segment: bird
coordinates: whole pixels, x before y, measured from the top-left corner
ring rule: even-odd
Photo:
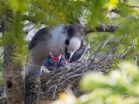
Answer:
[[[49,54],[49,55],[43,62],[43,67],[44,65],[47,69],[48,67],[50,71],[50,68],[55,67],[59,67],[64,66],[68,64],[66,60],[65,59],[64,55],[60,55],[59,57],[56,57],[52,55],[51,50]]]
[[[46,60],[51,59],[54,61],[52,62],[60,62],[61,57],[62,58],[65,60],[65,64],[67,62],[70,62],[70,60],[76,51],[81,47],[83,40],[84,34],[83,27],[79,24],[73,24],[69,25],[61,24],[53,27],[45,28],[40,29],[34,36],[30,42],[28,46],[30,59],[32,64],[41,66]]]

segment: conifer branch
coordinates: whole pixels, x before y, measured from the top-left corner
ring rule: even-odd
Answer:
[[[31,16],[25,15],[22,16],[24,21],[27,20],[33,23],[37,23],[38,21]]]
[[[115,32],[118,28],[118,26],[114,25],[102,25],[98,26],[96,28],[92,29],[85,29],[86,31],[86,33],[97,32]],[[38,23],[38,22],[42,24],[46,24],[42,21],[38,21],[32,17],[30,16],[24,15],[23,18],[25,20],[27,20],[33,23]]]
[[[114,25],[104,25],[106,26],[101,25],[93,29],[88,29],[87,28],[86,33],[97,32],[115,32],[118,28],[118,26]]]
[[[139,6],[137,5],[126,5],[132,8],[138,8],[139,10]]]

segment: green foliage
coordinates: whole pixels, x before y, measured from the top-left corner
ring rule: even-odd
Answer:
[[[123,52],[126,47],[131,55],[128,56],[129,59],[137,59],[138,63],[139,61],[138,57],[135,57],[139,54],[138,50],[139,44],[139,34],[138,36],[139,31],[138,26],[139,28],[139,11],[138,7],[134,7],[139,4],[138,0],[125,0],[127,1],[121,0],[56,0],[5,0],[0,0],[0,22],[1,22],[5,19],[5,15],[9,14],[10,21],[8,22],[12,22],[9,24],[10,29],[4,34],[6,34],[3,38],[3,43],[6,44],[14,44],[16,47],[16,51],[14,55],[14,57],[21,57],[15,60],[19,60],[25,59],[27,52],[26,48],[25,50],[26,43],[24,40],[24,36],[25,36],[23,31],[24,25],[24,23],[26,20],[37,25],[41,25],[44,24],[48,26],[56,25],[60,23],[67,23],[65,24],[73,23],[81,18],[86,22],[85,24],[90,28],[96,29],[94,28],[97,26],[103,24],[114,24],[118,25],[118,29],[117,32],[113,33],[101,33],[95,32],[88,37],[92,47],[92,52],[97,49],[97,48],[101,43],[107,39],[110,41],[108,45],[105,46],[100,54],[102,54],[106,53],[113,47],[117,47],[117,50],[112,50],[111,53],[119,53]],[[119,45],[117,45],[119,41],[123,43]],[[115,14],[115,16],[112,15],[113,11]]]
[[[88,97],[87,98],[81,97],[78,102],[77,104],[91,104],[89,103],[98,104],[105,104],[103,103],[112,104],[124,104],[122,103],[129,104],[138,104],[139,100],[138,101],[139,95],[139,89],[138,91],[139,83],[139,77],[138,79],[139,73],[139,68],[135,65],[128,62],[124,62],[120,64],[120,70],[115,70],[111,72],[107,75],[103,75],[102,73],[90,73],[84,76],[81,82],[81,88],[85,91],[91,91],[92,93],[88,95]],[[100,103],[95,103],[98,102]]]
[[[25,43],[23,32],[23,23],[22,18],[20,14],[21,13],[13,13],[13,20],[9,31],[7,32],[6,33],[2,38],[4,39],[2,39],[3,41],[3,45],[7,44],[10,45],[12,44],[15,48],[14,52],[13,53],[13,61],[19,64],[19,63],[24,64],[25,64],[27,56],[26,41]]]
[[[87,92],[87,94],[83,95],[78,98],[77,99],[74,95],[67,93],[62,94],[58,100],[53,103],[54,104],[68,104],[66,103],[73,104],[139,104],[139,80],[138,75],[139,77],[139,69],[136,65],[129,62],[121,62],[120,66],[119,64],[119,69],[115,70],[112,70],[110,73],[106,74],[94,72],[86,74],[82,79],[80,83],[81,87],[81,89],[83,92]]]
[[[8,1],[1,0],[0,3],[0,14],[3,14],[1,18],[4,19],[8,12],[10,14],[9,16],[10,20],[9,27],[10,27],[8,31],[6,31],[5,35],[3,38],[3,43],[6,44],[11,44],[15,45],[16,48],[13,56],[15,61],[20,62],[26,59],[27,50],[25,48],[26,44],[24,40],[24,33],[23,31],[24,25],[23,25],[25,20],[27,20],[33,23],[38,24],[46,24],[47,26],[54,25],[61,23],[72,23],[78,20],[82,17],[85,12],[87,23],[90,27],[94,27],[99,24],[104,23],[102,22],[106,21],[106,15],[105,15],[108,11],[108,6],[106,6],[107,2],[107,0],[78,0],[80,1],[72,0],[57,0],[59,1],[51,0],[6,0]],[[114,5],[111,9],[116,7],[117,3],[109,1],[108,3],[109,3],[112,5]]]
[[[128,54],[127,59],[131,61],[134,60],[139,64],[139,28],[138,30],[139,24],[139,10],[138,8],[139,0],[0,0],[0,26],[4,20],[10,22],[9,24],[9,30],[7,30],[2,38],[3,45],[8,44],[12,45],[16,48],[13,53],[13,60],[20,64],[25,64],[27,56],[26,42],[24,39],[25,34],[24,33],[24,22],[27,21],[36,25],[42,25],[51,26],[56,25],[62,23],[68,24],[73,23],[81,18],[86,22],[85,25],[94,30],[96,26],[104,24],[114,24],[118,26],[118,30],[114,33],[101,33],[95,32],[88,35],[87,40],[91,45],[92,49],[91,53],[95,53],[94,52],[100,45],[100,44],[106,40],[108,40],[108,44],[106,44],[98,55],[101,55],[109,52],[118,54],[123,52],[128,48]],[[95,104],[105,104],[103,103],[110,104],[138,104],[139,100],[138,101],[139,95],[139,78],[138,80],[139,73],[137,67],[129,63],[122,63],[120,67],[121,70],[116,70],[111,72],[107,76],[100,73],[93,73],[85,76],[81,83],[82,89],[85,91],[91,91],[91,93],[82,97],[78,99],[74,98],[77,104],[92,104],[92,102]],[[8,15],[9,20],[5,20],[6,18],[4,18]],[[116,50],[110,50],[114,47],[116,47]]]

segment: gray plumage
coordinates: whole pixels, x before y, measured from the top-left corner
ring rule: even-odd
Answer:
[[[50,51],[51,51],[54,56],[59,56],[61,54],[67,54],[65,53],[65,49],[66,49],[73,54],[76,50],[80,48],[81,43],[83,34],[82,27],[81,29],[78,25],[74,25],[66,26],[62,24],[62,25],[57,26],[52,28],[43,28],[38,31],[34,36],[30,43],[29,44],[28,48],[29,48],[30,57],[32,62],[32,64],[38,65],[42,65],[42,62],[47,58]],[[67,46],[66,42],[67,38],[69,41],[69,43]],[[74,47],[73,44],[71,43],[71,39],[73,43],[74,41]]]

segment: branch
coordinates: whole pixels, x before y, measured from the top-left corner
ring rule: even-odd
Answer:
[[[4,52],[2,52],[0,56],[0,59],[4,54]]]
[[[139,10],[139,6],[135,5],[126,5],[132,8],[138,8]]]
[[[86,30],[86,33],[97,32],[115,32],[118,28],[118,26],[114,25],[107,25],[103,26],[105,25],[101,25],[99,26],[94,29],[90,29]]]
[[[107,39],[101,44],[100,45],[96,51],[95,51],[93,56],[95,56],[91,59],[89,60],[91,60],[90,65],[93,63],[98,53],[101,49],[105,47],[105,45],[110,41]]]
[[[2,32],[3,28],[2,30],[2,26],[0,26],[0,32]]]
[[[114,25],[101,25],[99,26],[94,29],[89,29],[85,28],[85,32],[87,33],[96,32],[115,32],[118,28],[118,26]],[[23,14],[23,19],[26,20],[27,20],[33,23],[39,23],[37,22],[39,21],[33,18],[35,17],[24,15]],[[42,24],[46,24],[44,22],[40,21],[39,22]]]
[[[38,23],[38,20],[36,18],[35,20],[33,16],[24,15],[22,16],[24,21],[27,20],[33,23]],[[43,23],[42,22],[42,24],[43,24]]]
[[[47,23],[48,22],[44,20],[44,21],[33,16],[27,15],[22,15],[23,20],[26,21],[26,20],[34,24],[38,24],[36,23],[42,24],[42,25]]]
[[[0,24],[0,32],[1,34],[4,30],[4,28],[2,24]]]

